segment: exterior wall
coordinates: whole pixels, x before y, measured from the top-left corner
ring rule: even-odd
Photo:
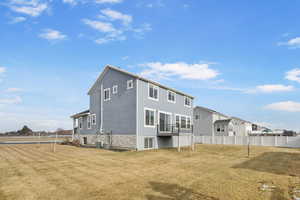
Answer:
[[[103,86],[103,90],[110,87],[111,99],[108,101],[103,101],[103,128],[104,132],[112,132],[112,134],[121,135],[136,135],[136,81],[133,77],[114,70],[109,70],[105,75],[102,81]],[[127,80],[133,80],[133,88],[127,89]],[[114,85],[118,85],[118,90],[117,94],[113,94],[112,89]]]
[[[248,135],[248,131],[251,130],[252,130],[252,125],[250,123],[236,119],[234,119],[232,120],[233,126],[233,131],[234,135],[239,136],[246,136]]]
[[[167,90],[163,88],[159,87],[159,100],[157,101],[148,98],[148,82],[143,81],[138,79],[138,104],[137,108],[138,118],[137,131],[138,139],[137,141],[138,145],[138,149],[143,149],[144,145],[144,136],[149,137],[154,137],[154,144],[163,143],[168,143],[164,140],[167,140],[157,136],[157,125],[159,122],[158,117],[159,117],[158,113],[161,111],[171,113],[171,120],[172,124],[175,124],[175,114],[183,115],[191,117],[191,124],[193,124],[193,99],[191,107],[186,107],[184,104],[184,96],[176,93],[176,103],[168,102],[167,95]],[[155,127],[145,127],[145,108],[155,109]],[[167,137],[170,139],[171,141],[171,137]]]
[[[231,136],[231,134],[232,134],[230,130],[232,126],[232,123],[231,122],[227,123],[229,122],[218,122],[214,124],[214,130],[215,136]],[[218,124],[221,128],[222,131],[222,126],[224,126],[224,132],[220,131],[222,132],[218,132],[217,130],[218,126]]]
[[[99,135],[97,138],[97,135],[93,134],[81,134],[80,136],[78,135],[75,136],[75,139],[80,139],[81,144],[85,143],[84,142],[84,137],[88,138],[87,139],[87,144],[96,144],[96,142],[102,142],[102,143],[105,147],[106,145],[109,146],[111,145],[112,147],[119,148],[136,149],[136,135],[111,135],[113,136],[105,135]]]
[[[195,136],[208,135],[208,136],[213,134],[213,115],[211,112],[198,108],[196,108],[195,107],[193,116],[194,115],[193,119],[194,123],[194,132]],[[199,119],[195,119],[196,117],[197,114],[199,117]]]

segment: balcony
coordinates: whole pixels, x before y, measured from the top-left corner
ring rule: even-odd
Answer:
[[[163,125],[157,125],[157,136],[162,137],[168,137],[181,135],[188,134],[192,134],[193,132],[193,125],[189,126],[191,127],[182,128],[173,124],[167,124]]]

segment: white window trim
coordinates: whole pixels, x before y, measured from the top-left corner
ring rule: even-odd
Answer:
[[[187,130],[193,129],[192,128],[193,122],[192,121],[192,117],[190,116],[178,114],[175,114],[175,126],[176,124],[176,116],[179,116],[179,125],[180,129]],[[181,117],[185,117],[186,119],[186,128],[181,128]],[[188,120],[187,121],[188,117],[190,120],[190,128],[187,128]],[[175,128],[177,129],[176,125]]]
[[[112,89],[113,93],[113,94],[117,94],[118,92],[118,85],[114,85]]]
[[[103,90],[103,97],[104,101],[110,101],[111,97],[111,95],[110,88],[107,88]],[[109,98],[107,99],[105,99],[105,92],[108,91],[109,91]]]
[[[91,123],[92,125],[96,125],[97,123],[96,119],[97,120],[96,114],[92,114],[91,116],[92,118],[91,119]],[[93,123],[93,117],[95,117],[95,123]]]
[[[133,80],[127,80],[127,89],[132,89],[133,87]],[[129,87],[129,83],[131,83],[131,87]]]
[[[184,106],[190,108],[191,108],[192,104],[192,99],[186,96],[184,96]],[[186,105],[185,103],[187,98],[190,99],[190,105]]]
[[[159,126],[160,122],[160,113],[161,113],[165,114],[170,115],[170,120],[171,124],[169,125],[172,125],[173,121],[172,122],[173,118],[173,117],[172,113],[159,110],[158,113],[158,118],[157,122]],[[167,132],[165,131],[159,131],[162,132]]]
[[[175,105],[176,101],[176,93],[172,91],[168,90],[167,93],[167,101],[171,103],[174,103]],[[174,101],[169,100],[169,93],[173,93],[174,97]]]
[[[92,127],[92,120],[91,115],[88,115],[87,118],[87,129],[91,129]],[[90,122],[91,123],[89,123],[89,122]],[[89,125],[90,124],[90,127]]]
[[[155,101],[159,101],[159,87],[153,84],[149,83],[148,84],[148,98]],[[154,90],[156,87],[157,91],[157,99],[152,97],[150,97],[150,85],[153,86]]]
[[[145,150],[148,150],[155,149],[155,137],[150,137],[152,136],[149,137],[144,137],[144,146],[143,146]],[[149,138],[147,139],[152,138],[153,139],[152,146],[152,148],[147,147],[149,148],[145,148],[145,139],[147,138]],[[148,144],[148,146],[149,146],[149,145]]]
[[[156,126],[156,122],[155,124],[156,120],[156,110],[151,108],[144,107],[144,127],[151,128],[155,128]],[[154,113],[154,125],[153,126],[151,125],[146,125],[146,110],[153,111]]]

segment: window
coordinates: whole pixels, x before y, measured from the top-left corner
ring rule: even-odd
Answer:
[[[221,130],[220,125],[217,125],[217,132],[220,132]]]
[[[106,88],[108,89],[104,89],[104,101],[109,101],[110,99],[110,88]]]
[[[195,115],[195,119],[197,120],[201,118],[200,117],[199,115]]]
[[[172,121],[171,117],[171,113],[161,112],[159,112],[159,130],[162,132],[166,132],[171,131],[171,125]]]
[[[176,102],[175,95],[177,94],[171,91],[168,91],[168,101],[172,103],[175,103]]]
[[[91,129],[91,115],[88,115],[87,118],[87,129]]]
[[[187,129],[190,129],[191,127],[191,117],[187,117]]]
[[[191,99],[189,97],[185,97],[184,101],[184,105],[188,107],[191,107]]]
[[[175,119],[176,117],[175,121],[176,119],[176,128],[179,128],[180,126],[180,116],[178,115],[176,115]]]
[[[111,93],[116,94],[118,93],[118,85],[114,85],[113,88],[113,92]]]
[[[146,137],[145,139],[144,137],[144,149],[152,149],[154,146],[154,138],[150,137]]]
[[[149,84],[148,87],[149,89],[148,94],[149,98],[154,100],[158,100],[158,88],[159,90],[158,86],[155,86],[151,84]]]
[[[92,116],[92,120],[90,121],[92,121],[92,125],[96,125],[96,114],[93,114]]]
[[[155,120],[155,110],[150,109],[146,108],[148,109],[145,109],[145,126],[154,127],[155,125],[154,118]]]
[[[221,132],[225,132],[225,126],[223,124],[221,127]]]
[[[185,116],[181,116],[181,128],[187,128],[187,121]]]
[[[127,89],[129,89],[133,88],[133,80],[128,80],[127,83]]]
[[[79,129],[82,129],[83,118],[81,118],[83,117],[79,118]]]

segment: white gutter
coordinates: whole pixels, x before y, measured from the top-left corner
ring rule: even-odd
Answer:
[[[139,85],[139,79],[136,79],[136,148],[138,151],[139,143],[139,132],[138,134],[139,130],[139,119],[138,112],[139,114],[138,110],[139,112],[138,108],[139,106],[138,101],[139,103],[138,99],[139,100],[138,96],[139,98],[139,89],[138,91]]]
[[[100,110],[101,108],[100,117],[101,117],[100,124],[100,133],[103,133],[103,84],[101,84],[101,89],[100,94],[101,92],[100,99],[101,105]]]

